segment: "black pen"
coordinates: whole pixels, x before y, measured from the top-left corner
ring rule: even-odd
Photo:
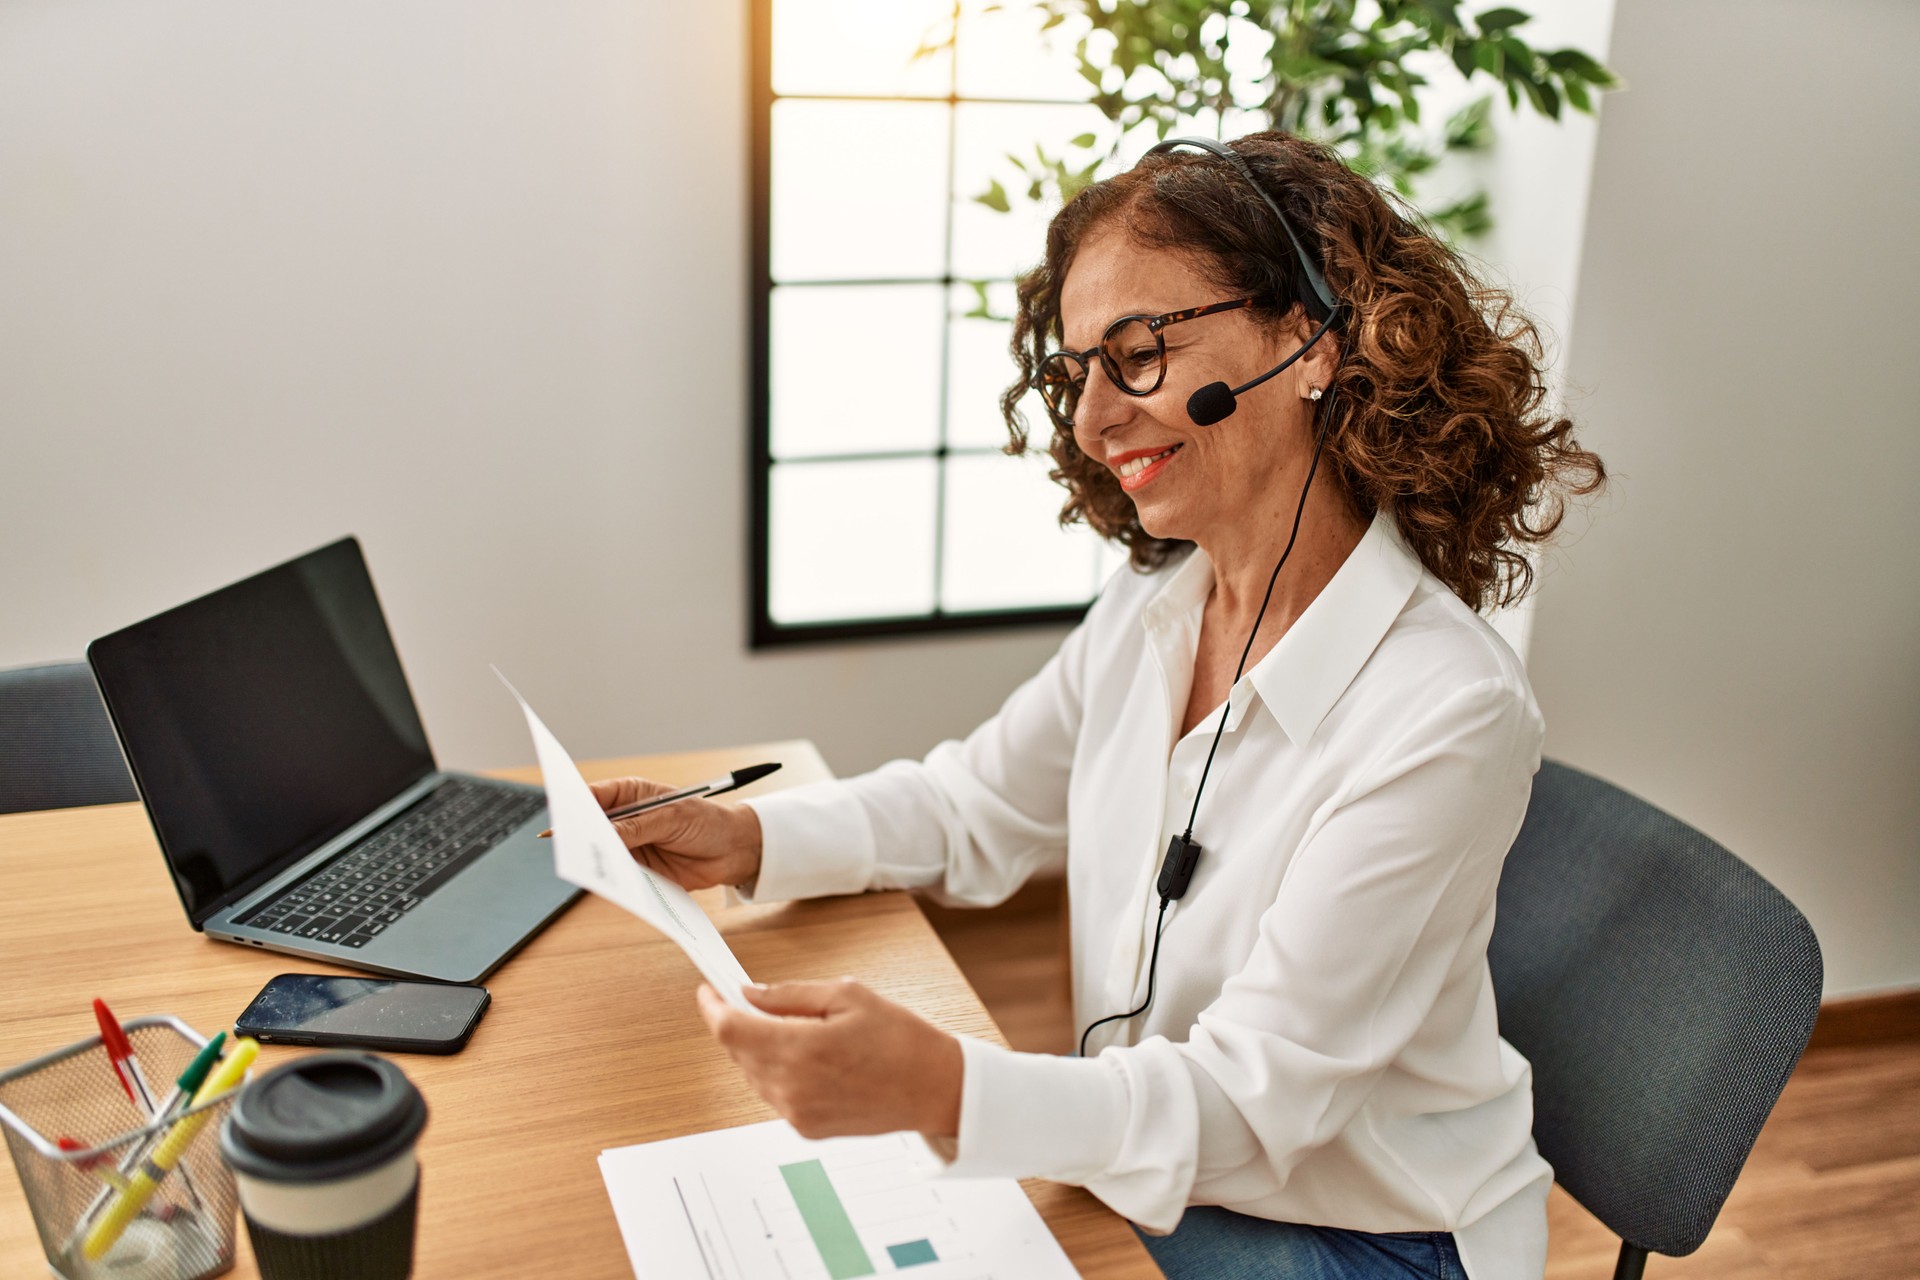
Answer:
[[[608,811],[605,816],[611,821],[616,821],[689,798],[717,795],[743,787],[780,769],[782,765],[776,762],[759,764],[736,770],[725,776]],[[550,838],[553,832],[551,828],[540,833],[540,838]]]

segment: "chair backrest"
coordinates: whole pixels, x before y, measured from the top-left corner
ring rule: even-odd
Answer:
[[[1704,1240],[1811,1033],[1823,985],[1819,942],[1799,910],[1761,876],[1707,836],[1606,782],[1549,760],[1535,778],[1529,811],[1504,868],[1489,956],[1503,1035],[1533,1063],[1536,1142],[1562,1186],[1629,1245],[1671,1255],[1691,1253]]]
[[[0,671],[0,814],[137,800],[137,792],[88,665],[72,662]]]

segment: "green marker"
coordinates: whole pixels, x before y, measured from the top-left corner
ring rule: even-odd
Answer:
[[[221,1031],[209,1040],[195,1056],[177,1080],[175,1092],[161,1105],[161,1115],[165,1116],[175,1110],[182,1099],[190,1101],[219,1059],[227,1032]]]

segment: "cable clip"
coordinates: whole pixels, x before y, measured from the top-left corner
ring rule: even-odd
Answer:
[[[1157,891],[1163,902],[1180,899],[1188,890],[1203,847],[1188,834],[1180,834],[1171,838],[1158,878]]]

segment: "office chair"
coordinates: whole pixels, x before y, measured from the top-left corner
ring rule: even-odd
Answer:
[[[1536,1143],[1564,1189],[1623,1239],[1614,1280],[1640,1280],[1650,1251],[1680,1257],[1702,1244],[1813,1029],[1823,984],[1819,942],[1799,910],[1761,876],[1707,836],[1605,781],[1548,760],[1534,780],[1530,808],[1503,870],[1489,955],[1502,1035],[1532,1062]]]
[[[46,665],[0,671],[0,814],[131,801],[138,796],[89,667],[84,663]]]

